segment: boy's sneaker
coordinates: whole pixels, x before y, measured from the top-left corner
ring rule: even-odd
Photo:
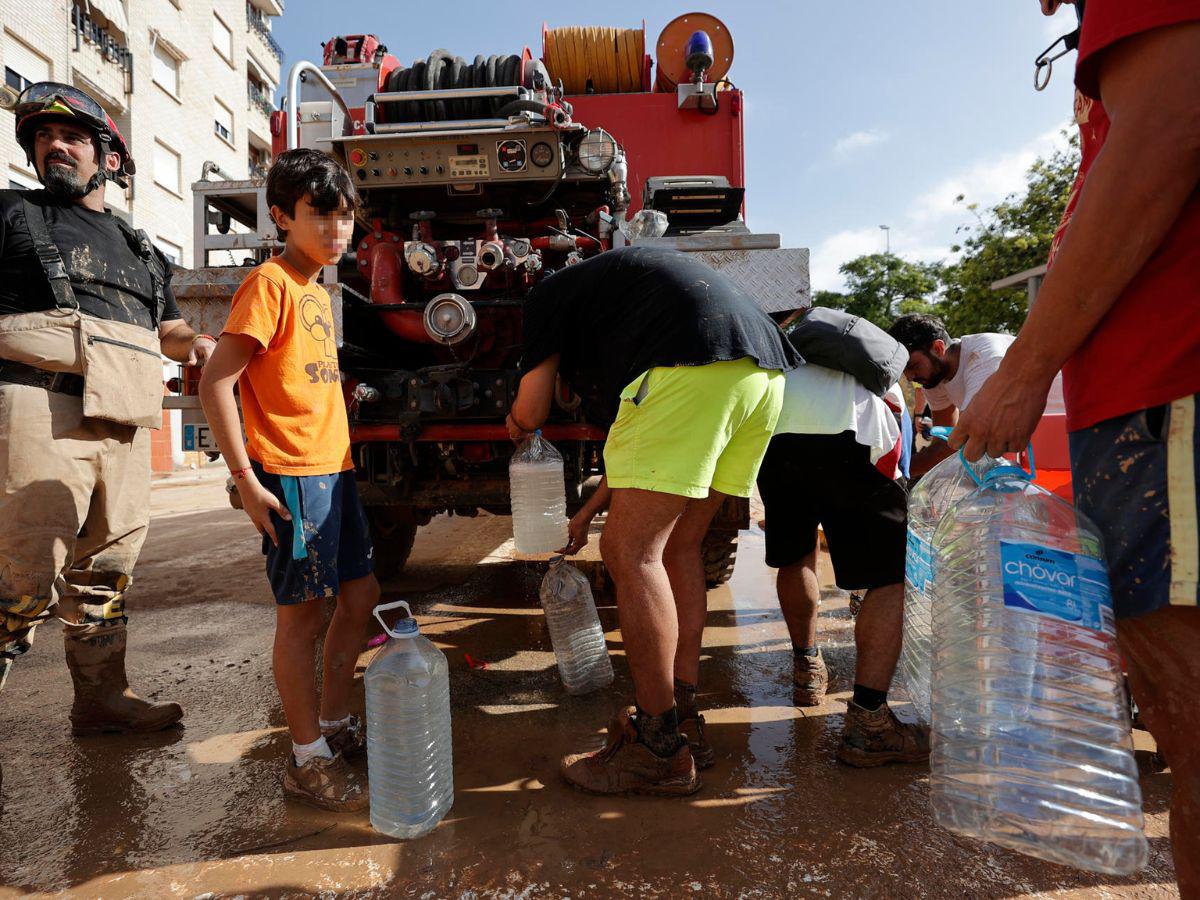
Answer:
[[[344,724],[329,732],[321,731],[334,755],[340,754],[348,761],[362,757],[366,752],[366,728],[359,716],[351,715],[348,723]]]
[[[599,794],[640,794],[660,796],[686,796],[699,791],[701,784],[687,741],[683,741],[675,754],[667,758],[659,757],[640,741],[631,717],[632,707],[618,713],[609,725],[606,746],[599,752],[569,755],[562,759],[561,771],[566,781],[582,790]]]
[[[293,755],[289,753],[283,780],[284,793],[289,797],[315,807],[336,812],[347,812],[365,810],[369,804],[366,780],[351,769],[340,754],[329,757],[314,757],[302,766],[298,766]]]
[[[705,720],[703,714],[697,714],[679,720],[678,727],[680,734],[685,738],[692,755],[697,770],[709,769],[715,762],[715,752],[711,745],[707,742],[705,728]]]
[[[828,685],[828,672],[822,655],[819,650],[815,658],[799,654],[794,655],[794,702],[796,706],[808,707],[819,706],[823,703]]]
[[[913,763],[926,761],[930,755],[929,734],[924,726],[900,722],[885,701],[877,710],[867,710],[850,701],[847,708],[841,742],[836,752],[836,759],[853,767],[874,767],[896,762]]]

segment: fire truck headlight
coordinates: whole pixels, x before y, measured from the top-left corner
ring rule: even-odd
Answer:
[[[428,335],[437,342],[447,344],[457,344],[474,333],[476,326],[476,314],[472,305],[460,295],[452,293],[445,293],[437,296],[430,301],[425,308],[423,316],[423,324]]]
[[[579,164],[588,174],[599,175],[607,171],[613,163],[617,154],[617,145],[615,140],[609,133],[602,129],[595,129],[588,132],[580,143],[578,151]]]

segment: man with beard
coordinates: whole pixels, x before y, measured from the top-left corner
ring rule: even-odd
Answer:
[[[202,363],[216,344],[209,336],[194,334],[181,317],[170,288],[166,263],[143,232],[134,230],[104,208],[107,181],[124,186],[135,168],[122,136],[95,99],[68,85],[43,81],[28,87],[15,103],[16,135],[45,188],[37,191],[0,191],[0,688],[15,658],[29,649],[35,629],[55,610],[63,622],[67,661],[75,687],[70,720],[75,734],[160,730],[180,721],[180,705],[142,700],[129,689],[125,671],[126,625],[124,599],[149,521],[150,428],[161,426],[162,354],[180,362]]]
[[[904,372],[905,377],[923,387],[935,426],[954,426],[961,411],[965,410],[984,383],[995,373],[1014,339],[1011,335],[992,333],[966,335],[955,341],[951,340],[941,320],[934,316],[923,314],[907,314],[897,318],[888,333],[909,350],[909,360]],[[917,479],[953,453],[944,441],[934,441],[931,445],[913,454],[910,464],[910,478]],[[1053,380],[1047,404],[1047,412],[1061,412],[1063,408],[1061,375]]]

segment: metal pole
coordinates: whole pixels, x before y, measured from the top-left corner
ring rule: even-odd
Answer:
[[[297,120],[296,112],[299,102],[299,83],[307,73],[312,72],[341,108],[347,119],[351,118],[348,106],[335,86],[315,64],[303,60],[295,63],[290,69],[288,79],[288,91],[285,101],[285,109],[287,125],[287,149],[295,149],[298,145],[298,136],[299,124]]]

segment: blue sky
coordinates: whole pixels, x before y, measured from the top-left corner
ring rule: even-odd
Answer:
[[[746,140],[747,215],[752,230],[780,232],[785,245],[811,248],[814,288],[839,288],[838,265],[862,253],[883,251],[885,235],[878,225],[891,225],[892,250],[910,259],[945,258],[955,238],[955,228],[972,218],[953,198],[960,193],[985,205],[1020,187],[1027,165],[1058,143],[1058,132],[1069,123],[1072,103],[1071,55],[1044,93],[1032,87],[1033,58],[1058,36],[1074,27],[1074,11],[1067,7],[1050,20],[1040,15],[1037,0],[861,0],[857,3],[799,0],[788,3],[753,0],[691,4],[614,0],[602,5],[503,2],[326,4],[310,0],[289,0],[286,15],[273,26],[287,55],[285,67],[302,58],[320,63],[320,44],[336,33],[375,33],[405,64],[441,46],[463,55],[518,52],[526,43],[539,52],[541,24],[633,26],[645,19],[651,49],[661,28],[677,15],[697,8],[722,18],[735,40],[735,59],[729,75],[747,97]]]

